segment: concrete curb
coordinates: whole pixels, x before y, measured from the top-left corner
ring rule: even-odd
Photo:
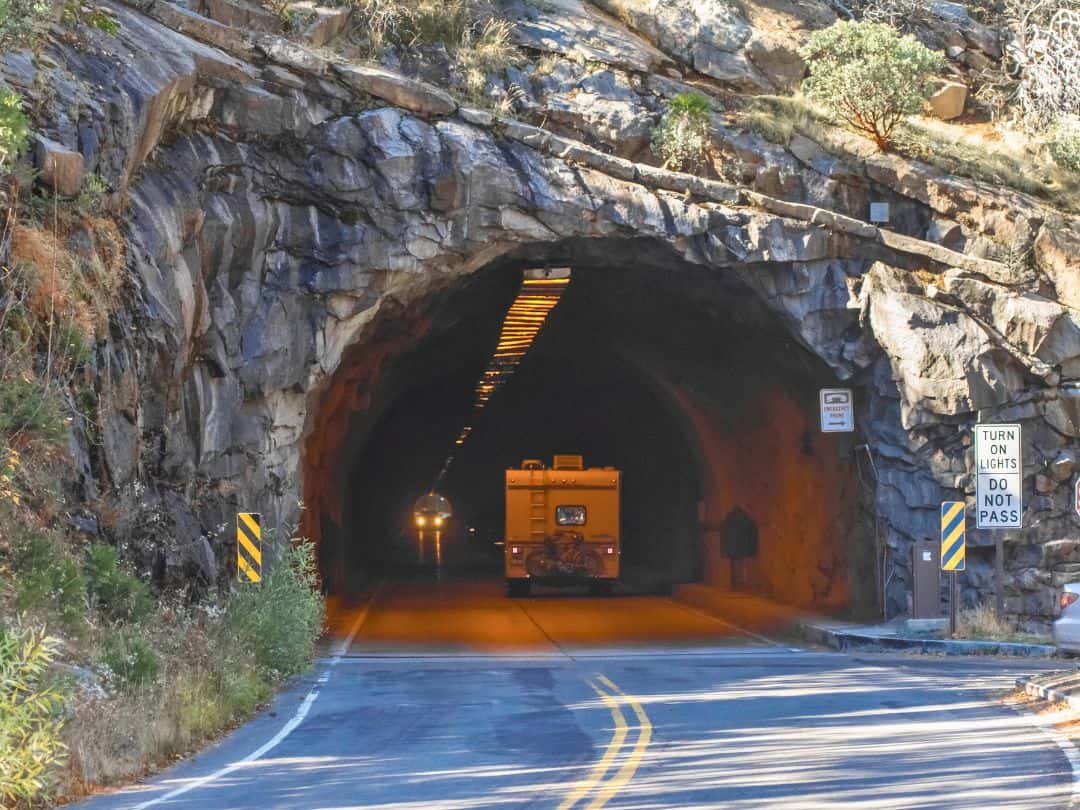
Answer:
[[[991,655],[1042,658],[1061,657],[1058,647],[1048,645],[985,641],[905,638],[895,636],[877,635],[801,622],[797,629],[805,640],[838,650],[894,650],[943,655]]]
[[[1075,697],[1066,692],[1050,687],[1042,686],[1029,677],[1016,678],[1016,686],[1022,689],[1029,695],[1054,703],[1065,703],[1071,708],[1077,708],[1080,704],[1080,696]]]

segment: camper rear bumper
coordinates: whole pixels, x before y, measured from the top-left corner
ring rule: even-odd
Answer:
[[[609,540],[599,541],[587,541],[584,545],[583,554],[561,559],[555,559],[548,556],[548,549],[543,542],[526,542],[507,540],[504,546],[505,571],[507,579],[531,579],[535,581],[566,582],[576,582],[602,580],[615,580],[619,577],[621,553],[619,546]]]

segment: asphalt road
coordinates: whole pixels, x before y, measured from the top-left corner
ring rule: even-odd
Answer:
[[[1027,717],[997,703],[992,694],[1045,663],[1013,660],[949,659],[823,653],[768,641],[741,612],[737,628],[661,597],[594,599],[553,596],[514,601],[501,596],[495,583],[385,585],[372,603],[336,614],[342,639],[311,675],[283,693],[271,708],[216,746],[140,786],[78,804],[87,810],[323,808],[640,808],[1068,808],[1074,786],[1069,761],[1057,743]]]

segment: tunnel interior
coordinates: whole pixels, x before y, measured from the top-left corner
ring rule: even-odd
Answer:
[[[720,588],[749,590],[796,605],[839,611],[869,597],[851,586],[868,542],[855,507],[862,494],[855,476],[851,437],[821,434],[817,425],[817,390],[837,382],[825,365],[801,345],[734,274],[716,274],[683,262],[647,240],[523,249],[383,320],[346,354],[314,425],[304,463],[310,534],[319,540],[321,570],[327,590],[348,593],[378,578],[433,570],[501,577],[501,560],[492,545],[502,534],[504,470],[530,457],[549,463],[556,453],[580,453],[588,466],[612,466],[622,471],[623,580],[643,588],[703,581]],[[557,263],[573,267],[573,280],[509,383],[473,418],[473,389],[497,340],[503,317],[519,289],[522,268]],[[463,424],[471,419],[475,427],[437,488],[454,503],[455,513],[437,539],[420,537],[412,523],[412,502],[432,488]]]

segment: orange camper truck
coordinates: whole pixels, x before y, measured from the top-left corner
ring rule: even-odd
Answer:
[[[528,595],[533,581],[556,584],[587,583],[595,594],[607,594],[612,590],[620,572],[620,471],[610,467],[585,469],[581,455],[556,455],[552,467],[547,469],[539,460],[524,460],[520,468],[506,470],[506,528],[504,546],[506,580],[509,595]]]

